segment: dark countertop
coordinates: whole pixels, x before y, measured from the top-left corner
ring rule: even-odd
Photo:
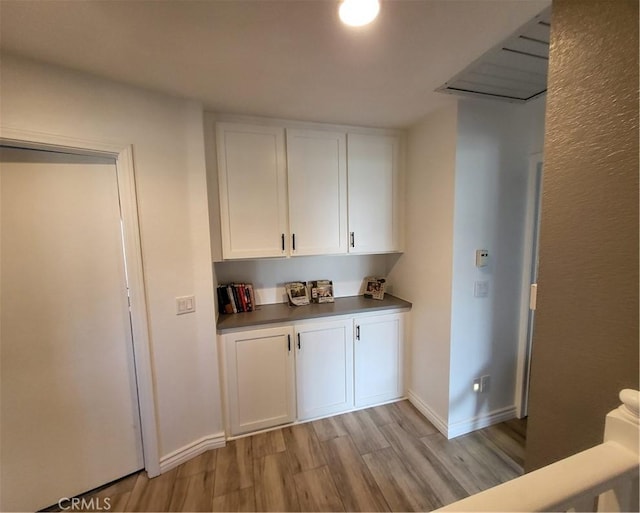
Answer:
[[[412,304],[386,293],[383,300],[377,300],[366,298],[362,296],[355,296],[336,298],[334,303],[316,304],[311,304],[303,306],[290,306],[286,303],[260,305],[255,311],[233,314],[220,314],[217,323],[217,332],[222,333],[235,329],[275,323],[285,323],[324,317],[388,310],[411,309]]]

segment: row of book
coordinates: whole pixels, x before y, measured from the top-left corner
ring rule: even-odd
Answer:
[[[218,307],[219,313],[224,314],[229,314],[243,312],[252,312],[255,308],[255,296],[252,284],[238,283],[232,283],[227,285],[221,285],[217,287]]]

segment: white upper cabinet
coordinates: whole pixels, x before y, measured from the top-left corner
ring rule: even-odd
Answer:
[[[235,123],[218,123],[216,127],[220,208],[223,258],[227,259],[283,256],[287,254],[288,225],[287,214],[287,179],[284,129],[280,127],[252,125]]]
[[[355,253],[370,254],[402,251],[402,185],[400,169],[400,136],[377,133],[347,133],[347,129],[292,128],[274,124],[257,124],[230,121],[216,123],[218,171],[222,249],[223,260]]]
[[[401,200],[401,192],[399,158],[399,138],[395,136],[348,133],[348,183],[349,253],[378,253],[402,251]]]
[[[315,130],[287,129],[287,156],[289,207],[289,220],[292,256],[334,254],[347,253],[347,184],[346,137],[344,132],[338,132]]]

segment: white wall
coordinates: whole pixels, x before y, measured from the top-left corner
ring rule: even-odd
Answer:
[[[453,103],[429,115],[420,123],[408,130],[406,181],[405,226],[406,252],[401,256],[387,256],[390,271],[388,276],[396,295],[412,302],[411,322],[408,331],[411,348],[409,390],[443,422],[447,422],[449,405],[449,344],[450,338],[453,225],[454,177],[456,152],[457,104]]]
[[[248,282],[254,285],[257,304],[269,304],[287,302],[284,283],[294,281],[307,281],[321,279],[329,279],[333,281],[335,298],[363,294],[363,278],[370,276],[386,276],[386,257],[382,255],[349,255],[337,256],[312,256],[283,259],[262,259],[239,261],[218,262],[214,264],[216,278],[219,283]]]
[[[9,127],[82,139],[133,145],[143,259],[149,315],[149,326],[161,455],[165,455],[202,437],[222,433],[222,427],[215,335],[213,291],[207,206],[202,107],[196,103],[144,91],[79,73],[3,55],[1,80],[2,124]],[[175,316],[175,296],[196,294],[197,310],[195,314]]]
[[[532,148],[543,135],[543,124],[539,128],[540,134],[532,134],[533,120],[540,120],[539,111],[544,112],[544,102],[537,101],[534,106],[475,100],[463,100],[459,102],[456,160],[451,336],[451,365],[449,426],[455,431],[455,424],[466,424],[475,417],[496,413],[513,407],[519,330],[519,317],[528,162]],[[472,393],[473,379],[484,375],[491,375],[490,392],[481,394]],[[489,265],[484,268],[475,268],[475,253],[476,249],[488,249]],[[474,281],[486,281],[489,285],[489,297],[474,298]]]
[[[463,100],[430,114],[409,130],[407,159],[406,252],[400,257],[388,257],[389,278],[397,295],[413,302],[409,334],[412,345],[410,391],[414,402],[443,430],[453,436],[479,427],[476,417],[488,417],[497,413],[513,414],[515,385],[527,170],[529,154],[542,150],[544,127],[544,101],[544,97],[522,106],[483,100]],[[487,374],[491,376],[490,393],[479,395],[472,392],[473,379]],[[490,265],[485,269],[475,268],[475,249],[489,249]],[[474,298],[473,293],[475,280],[489,281],[489,298]]]

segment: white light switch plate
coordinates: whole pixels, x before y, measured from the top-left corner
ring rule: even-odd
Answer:
[[[179,315],[195,312],[195,296],[184,296],[180,297],[176,297],[176,314]]]
[[[487,281],[476,281],[474,285],[474,296],[477,297],[486,297],[488,296],[489,288],[489,282]]]

